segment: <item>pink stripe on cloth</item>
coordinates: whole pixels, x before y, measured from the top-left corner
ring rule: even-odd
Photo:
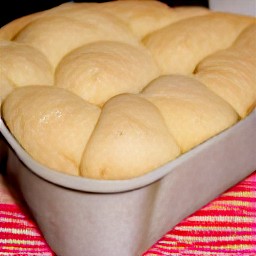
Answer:
[[[170,231],[146,252],[142,256],[161,256],[165,255],[174,256],[200,256],[198,255],[207,256],[256,256],[256,171],[238,184],[224,193],[224,194],[184,220],[172,230]]]
[[[251,178],[252,186],[254,186],[253,192],[251,193],[253,193],[253,197],[254,199],[252,205],[252,206],[254,210],[255,215],[256,213],[256,172],[255,170],[255,175],[252,175]],[[255,239],[254,243],[255,241],[254,245],[255,249],[256,252],[256,219],[255,217],[255,221],[253,225],[253,232],[255,236],[254,239]],[[255,254],[256,256],[256,253]]]

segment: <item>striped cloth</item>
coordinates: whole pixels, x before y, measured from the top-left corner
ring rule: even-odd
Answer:
[[[186,256],[196,255],[213,256],[256,256],[256,171],[254,173],[200,210],[187,218],[164,236],[142,256],[160,256],[168,255],[173,256],[177,255]],[[0,255],[17,256],[54,256],[54,254],[44,240],[43,237],[29,213],[18,198],[17,199],[4,180],[0,175]]]
[[[158,256],[162,255],[181,256],[199,255],[206,256],[236,256],[240,255],[247,256],[256,256],[256,171],[252,175],[232,188],[215,200],[183,221],[163,237],[142,256]]]

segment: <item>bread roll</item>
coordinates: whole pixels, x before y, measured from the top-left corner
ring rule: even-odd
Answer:
[[[93,10],[93,14],[95,9],[96,10],[97,9],[93,7],[99,5],[99,2],[76,2],[70,1],[68,2],[64,2],[61,4],[53,8],[47,10],[47,15],[56,15],[56,14],[61,16],[67,14],[68,16],[70,13],[73,17],[77,12],[78,16],[80,16],[81,17],[83,12],[89,10]],[[103,11],[99,10],[100,13]],[[84,17],[85,19],[87,18],[85,17]]]
[[[151,55],[142,47],[137,47],[120,42],[108,41],[101,41],[82,46],[75,50],[63,58],[56,70],[55,79],[55,84],[60,87],[67,89],[73,92],[89,102],[98,105],[102,105],[110,98],[118,94],[128,92],[133,93],[137,93],[145,87],[148,83],[159,75],[159,70]]]
[[[31,22],[41,16],[41,13],[44,13],[42,12],[38,13],[35,13],[18,18],[8,23],[2,27],[1,26],[0,33],[0,40],[12,40],[18,33],[18,32]]]
[[[128,94],[123,94],[114,97],[107,102],[102,109],[102,113],[87,146],[81,162],[81,176],[99,179],[127,179],[142,175],[156,168],[177,157],[180,152],[179,148],[173,138],[168,131],[163,119],[158,110],[155,106],[146,100],[136,95]]]
[[[37,50],[30,46],[21,43],[17,43],[12,41],[0,41],[0,73],[1,79],[4,74],[14,85],[19,86],[23,86],[35,84],[40,85],[53,85],[53,70],[50,64],[45,56]]]
[[[33,21],[36,20],[41,17],[55,15],[53,14],[57,14],[61,15],[62,13],[66,13],[74,9],[76,9],[80,8],[81,3],[67,2],[49,9],[42,11],[23,16],[12,21],[3,26],[0,30],[0,40],[13,40],[18,33],[25,27]],[[90,5],[93,3],[82,3],[83,7],[84,7],[90,4]]]
[[[205,15],[211,13],[209,9],[205,7],[199,6],[177,6],[173,8],[172,7],[171,19],[171,23],[169,24],[179,21],[192,17]]]
[[[117,17],[106,12],[99,10],[94,10],[89,6],[94,6],[97,4],[89,3],[82,3],[76,8],[70,4],[70,8],[65,8],[59,9],[52,14],[56,15],[71,18],[76,20],[82,23],[89,28],[96,32],[97,31],[100,37],[99,40],[110,40],[124,42],[134,45],[138,45],[139,43],[138,39],[135,36],[130,29],[127,24]],[[73,3],[74,6],[78,3]],[[50,15],[53,12],[49,12]]]
[[[133,0],[129,1],[111,1],[89,6],[87,7],[90,9],[102,10],[116,16],[121,19],[128,24],[136,36],[141,39],[145,36],[150,33],[166,26],[179,20],[194,16],[205,14],[209,12],[207,8],[199,7],[181,7],[171,8],[166,4],[160,1],[152,1],[148,0],[144,1],[136,1]]]
[[[102,10],[111,14],[121,19],[128,24],[134,33],[139,39],[143,37],[150,32],[151,32],[169,24],[171,21],[171,16],[172,12],[171,8],[163,2],[157,1],[138,1],[112,1],[101,3],[97,5],[92,6],[91,9]]]
[[[4,100],[7,95],[15,89],[15,85],[8,79],[4,73],[0,73],[0,78],[1,76],[0,83],[0,107],[2,102]]]
[[[237,49],[250,52],[248,53],[251,54],[256,54],[256,20],[254,20],[254,23],[244,29],[235,41],[233,45],[232,44],[232,48]]]
[[[54,68],[65,55],[76,48],[84,44],[101,40],[109,40],[120,41],[138,45],[138,41],[133,37],[131,35],[129,30],[125,31],[123,25],[118,23],[116,19],[114,21],[102,14],[94,13],[94,18],[89,20],[88,23],[79,21],[76,19],[63,16],[48,16],[40,18],[32,22],[22,30],[20,32],[15,39],[16,41],[28,44],[34,47],[46,55]]]
[[[180,147],[182,152],[186,152],[201,143],[233,125],[238,120],[238,116],[232,107],[227,103],[208,89],[202,84],[195,79],[186,76],[176,75],[172,75],[168,76],[162,76],[152,82],[143,90],[142,95],[156,106],[157,106],[164,118],[170,132],[174,137]]]
[[[89,7],[90,7],[94,5],[98,5],[98,3],[96,2],[76,2],[70,1],[68,2],[64,2],[61,4],[57,6],[50,9],[46,10],[46,15],[53,15],[57,14],[59,15],[66,14],[71,12],[72,13],[78,11],[78,12],[89,9]]]
[[[8,95],[3,104],[3,117],[8,127],[24,149],[36,160],[40,163],[52,169],[74,175],[79,175],[79,166],[84,148],[91,134],[98,119],[100,112],[99,108],[84,101],[77,96],[61,88],[45,86],[27,86],[18,88]]]
[[[244,28],[252,23],[254,19],[249,17],[232,14],[222,13],[210,13],[212,14],[189,18],[175,23],[154,32],[146,37],[143,41],[145,45],[152,53],[161,69],[162,74],[192,74],[197,64],[205,57],[219,50],[229,47]]]
[[[238,37],[233,46],[228,49],[221,51],[209,56],[200,63],[197,68],[195,77],[201,81],[210,89],[231,104],[242,119],[245,117],[253,110],[256,105],[256,25],[254,24],[247,29]]]

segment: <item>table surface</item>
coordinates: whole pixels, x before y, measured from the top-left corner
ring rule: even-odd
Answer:
[[[188,256],[193,255],[231,256],[235,255],[252,256],[256,256],[256,170],[255,172],[211,202],[184,220],[162,237],[143,254],[143,256],[176,255]],[[0,255],[14,255],[53,256],[55,255],[47,244],[31,215],[21,198],[10,185],[4,175],[0,175]]]

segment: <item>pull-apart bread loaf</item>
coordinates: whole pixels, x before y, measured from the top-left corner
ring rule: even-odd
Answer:
[[[172,8],[159,1],[111,1],[102,3],[66,3],[45,11],[22,17],[7,24],[0,29],[0,80],[1,114],[7,126],[20,144],[36,161],[56,171],[94,179],[129,179],[143,175],[154,170],[232,126],[240,119],[246,117],[256,106],[256,27],[255,18],[242,15],[214,12],[202,7],[180,7]]]

